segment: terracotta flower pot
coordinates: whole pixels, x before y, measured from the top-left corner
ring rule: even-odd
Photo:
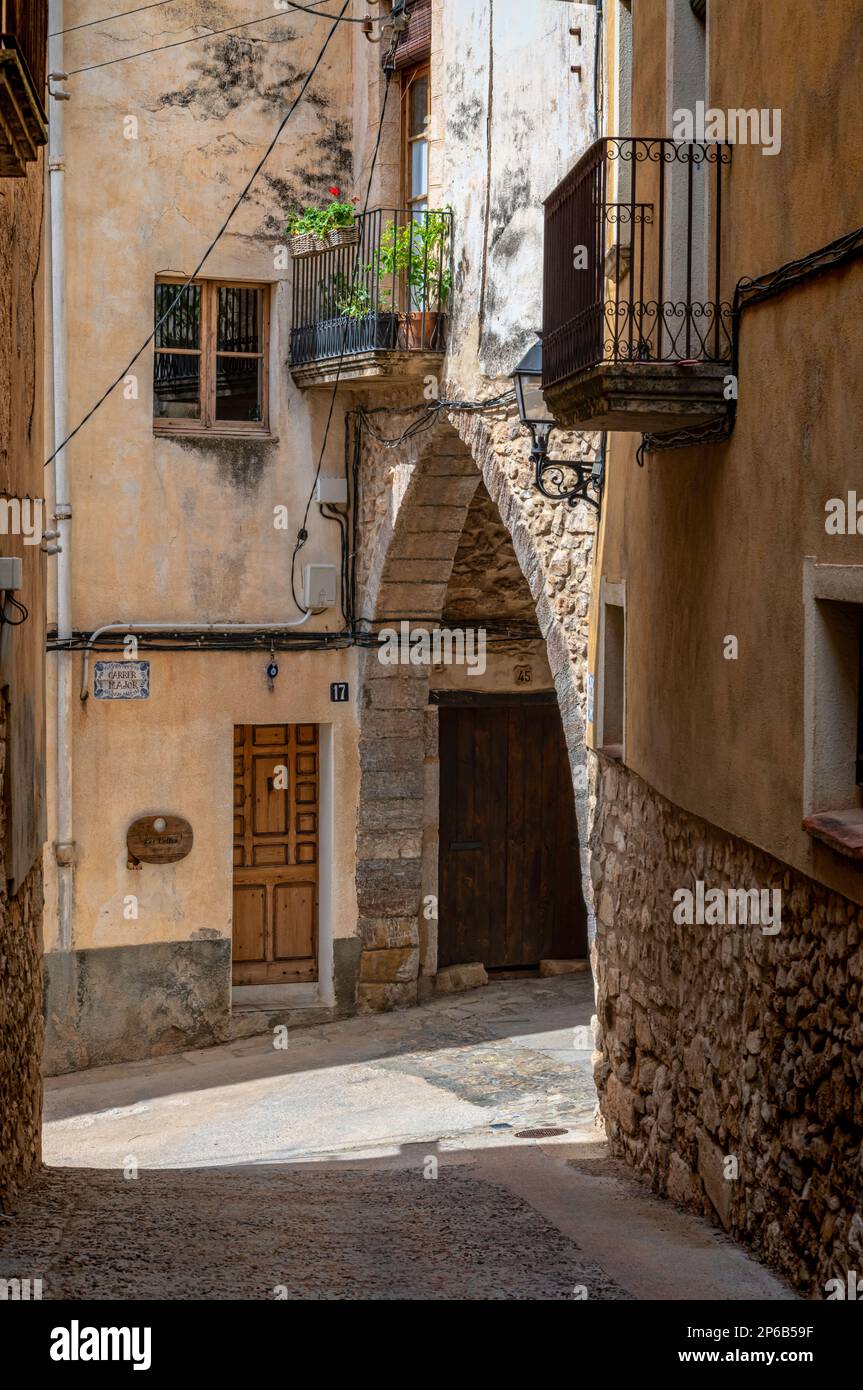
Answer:
[[[442,348],[442,326],[440,322],[442,315],[436,311],[430,311],[422,312],[414,309],[407,316],[406,328],[407,338],[407,345],[409,350],[433,350]]]

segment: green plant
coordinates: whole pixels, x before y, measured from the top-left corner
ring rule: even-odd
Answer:
[[[343,201],[337,197],[333,197],[332,201],[323,208],[307,206],[303,211],[292,214],[288,221],[287,230],[289,235],[312,234],[323,241],[331,229],[352,227],[355,219],[355,210],[351,202]]]
[[[388,223],[381,238],[378,259],[378,277],[399,277],[404,279],[410,291],[411,302],[416,307],[444,307],[452,286],[452,276],[448,263],[448,241],[449,215],[444,212],[422,212],[413,215],[411,220],[398,227],[392,222]],[[384,291],[383,295],[389,299],[391,291]]]
[[[328,216],[327,229],[348,228],[353,226],[355,219],[355,210],[350,202],[334,200],[325,211]]]
[[[354,319],[363,317],[371,312],[371,295],[367,284],[350,282],[345,275],[340,272],[331,280],[331,293],[333,305],[339,315]],[[364,277],[368,268],[363,269]]]
[[[294,236],[305,234],[311,234],[323,240],[329,228],[327,220],[329,210],[311,207],[307,207],[301,212],[294,213],[289,219],[287,226],[289,235]]]

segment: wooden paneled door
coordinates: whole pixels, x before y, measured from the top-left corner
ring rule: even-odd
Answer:
[[[237,985],[288,983],[317,980],[317,920],[319,840],[319,750],[317,726],[312,724],[235,726],[234,735],[233,984]]]
[[[480,961],[488,968],[515,969],[536,966],[541,959],[575,959],[587,955],[586,914],[582,893],[579,848],[571,773],[557,705],[516,703],[440,708],[440,820],[438,961],[440,966]]]

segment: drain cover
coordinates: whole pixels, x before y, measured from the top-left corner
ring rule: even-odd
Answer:
[[[532,1139],[553,1137],[562,1135],[568,1132],[566,1128],[550,1128],[542,1128],[528,1129],[516,1132],[515,1137]]]

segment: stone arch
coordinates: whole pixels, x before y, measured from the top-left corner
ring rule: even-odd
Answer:
[[[482,487],[493,499],[532,599],[558,699],[572,775],[581,858],[581,878],[592,938],[584,732],[577,664],[587,653],[567,619],[572,613],[554,605],[552,568],[560,547],[555,545],[553,513],[570,511],[542,503],[537,517],[527,488],[528,464],[522,440],[505,448],[506,421],[490,427],[478,417],[439,418],[432,430],[413,439],[409,456],[386,460],[383,451],[372,446],[365,459],[360,504],[366,546],[360,560],[360,616],[368,625],[397,627],[402,617],[433,626],[444,623],[449,584],[470,510]],[[360,783],[357,878],[360,944],[359,1005],[365,1011],[401,1007],[421,1000],[431,992],[436,965],[436,920],[428,901],[437,895],[438,811],[437,709],[429,706],[429,667],[382,665],[374,642],[360,657]],[[575,606],[586,618],[587,600]]]

